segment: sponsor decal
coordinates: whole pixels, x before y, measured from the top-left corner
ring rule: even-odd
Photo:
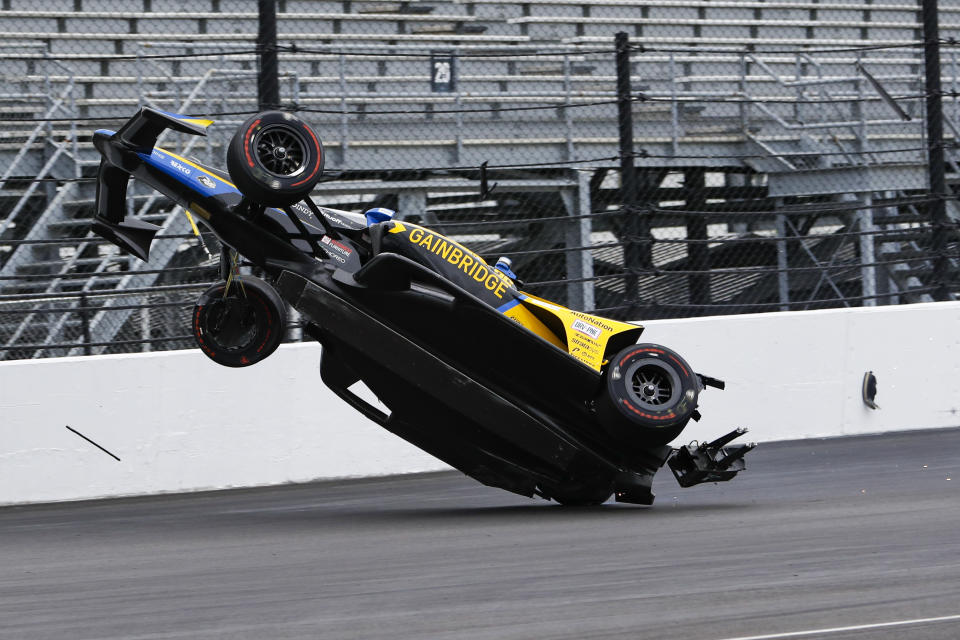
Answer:
[[[170,166],[187,175],[191,175],[192,170],[185,165],[175,160],[171,160]]]
[[[324,207],[320,207],[319,210],[330,223],[336,226],[349,229],[359,229],[364,228],[368,225],[365,218],[363,222],[354,219],[350,217],[342,217],[341,213]]]
[[[311,210],[306,206],[299,202],[294,204],[291,208],[297,212],[309,218],[313,218],[314,216]]]
[[[574,333],[570,338],[569,343],[571,346],[570,354],[578,353],[577,357],[581,359],[589,358],[597,355],[599,351],[598,345],[584,340]]]
[[[206,175],[200,175],[196,178],[202,185],[210,189],[216,188],[215,182]]]
[[[476,254],[453,241],[414,226],[408,236],[408,240],[419,247],[442,258],[493,293],[497,297],[503,300],[503,294],[512,282],[497,271],[491,268]]]
[[[326,235],[321,238],[321,243],[325,245],[325,249],[329,256],[339,262],[345,264],[346,260],[354,252],[349,247]]]
[[[612,326],[603,321],[604,319],[579,312],[570,310],[570,312],[576,317],[584,319],[589,319],[589,322],[608,332],[614,332],[617,330]]]
[[[347,227],[352,226],[347,223],[342,219],[332,214],[326,209],[321,209],[321,212],[327,220],[336,225],[343,227]]]
[[[579,318],[574,320],[573,324],[571,326],[574,330],[584,334],[595,340],[599,339],[602,333],[601,329]]]
[[[352,249],[334,239],[330,239],[329,245],[339,251],[344,255],[348,256],[352,253]]]
[[[319,210],[327,222],[339,227],[349,229],[358,229],[366,226],[349,219],[345,219],[333,213],[328,209],[319,206]],[[291,206],[292,209],[309,220],[316,220],[316,216],[312,210],[302,202],[298,202]]]

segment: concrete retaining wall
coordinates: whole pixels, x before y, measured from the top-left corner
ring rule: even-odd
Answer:
[[[700,397],[700,407],[705,419],[685,429],[681,440],[709,438],[728,425],[749,427],[752,439],[763,441],[846,435],[960,425],[960,303],[933,303],[890,307],[763,314],[649,322],[641,340],[664,343],[682,353],[697,371],[726,380],[726,391],[707,389]],[[877,410],[866,408],[860,395],[864,372],[872,370],[878,379]]]
[[[0,363],[0,504],[35,502],[275,484],[325,478],[392,474],[443,469],[443,464],[363,418],[325,388],[318,375],[319,346],[314,344],[286,345],[262,364],[239,370],[220,368],[197,351],[54,359]],[[727,391],[708,389],[701,397],[702,421],[687,428],[680,440],[713,438],[734,426],[749,427],[752,439],[766,441],[960,425],[960,302],[648,322],[643,341],[665,344],[682,353],[696,370],[726,380]],[[878,376],[880,411],[866,409],[860,398],[861,376],[869,369]],[[67,424],[119,456],[120,463],[66,429]]]

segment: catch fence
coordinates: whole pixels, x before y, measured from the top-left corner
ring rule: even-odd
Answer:
[[[206,138],[170,134],[160,144],[206,164],[224,167],[224,149],[238,124],[268,101],[309,121],[324,139],[327,175],[312,197],[325,206],[356,211],[381,205],[453,237],[490,260],[507,254],[530,292],[580,309],[629,320],[950,300],[960,291],[956,183],[960,178],[956,145],[960,123],[959,9],[945,8],[930,37],[923,11],[890,4],[655,0],[636,8],[613,2],[459,0],[430,3],[279,2],[276,44],[263,45],[260,16],[243,3],[216,2],[187,11],[149,0],[135,11],[118,2],[51,2],[34,9],[0,9],[0,55],[8,71],[0,111],[0,360],[191,347],[189,312],[200,290],[217,279],[220,247],[210,233],[195,234],[184,212],[156,192],[131,182],[129,212],[162,228],[145,264],[90,234],[98,159],[90,141],[95,128],[116,129],[141,106],[214,118]],[[944,152],[943,187],[931,189],[931,150]],[[924,66],[935,44],[943,51],[935,88]],[[945,144],[930,138],[931,119],[942,122]],[[275,56],[277,74],[259,72]],[[300,339],[300,322],[294,321],[290,339]]]

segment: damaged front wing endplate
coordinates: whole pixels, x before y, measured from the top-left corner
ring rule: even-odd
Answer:
[[[709,443],[694,443],[674,450],[667,462],[681,487],[690,487],[701,483],[727,481],[746,468],[743,457],[756,446],[756,442],[726,447],[730,442],[746,433],[747,429],[739,428]]]

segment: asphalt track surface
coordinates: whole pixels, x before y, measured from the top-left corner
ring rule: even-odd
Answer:
[[[566,508],[484,487],[455,473],[321,483],[266,489],[0,509],[0,638],[114,639],[205,638],[399,638],[568,639],[599,638],[722,640],[730,638],[960,639],[960,428],[889,435],[760,445],[748,458],[748,471],[730,483],[680,490],[665,469],[654,482],[658,497],[654,508],[610,504],[597,508]]]

